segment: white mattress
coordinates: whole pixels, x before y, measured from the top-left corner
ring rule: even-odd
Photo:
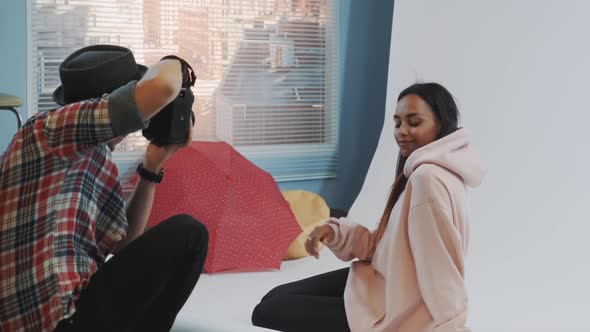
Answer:
[[[326,248],[321,251],[319,260],[309,257],[293,261],[282,262],[281,271],[231,273],[215,274],[211,275],[203,274],[191,296],[179,314],[171,331],[176,332],[202,331],[211,332],[230,332],[271,331],[253,326],[250,321],[252,311],[266,293],[276,286],[340,268],[350,265],[339,260]]]

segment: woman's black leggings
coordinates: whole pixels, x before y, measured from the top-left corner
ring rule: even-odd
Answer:
[[[350,268],[345,268],[280,286],[269,292],[255,308],[252,317],[252,323],[257,326],[288,332],[305,332],[326,331],[343,332],[350,331],[346,317],[343,296]]]

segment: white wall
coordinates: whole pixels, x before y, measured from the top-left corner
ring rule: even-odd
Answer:
[[[444,85],[455,95],[462,113],[462,124],[472,132],[473,143],[489,166],[489,173],[482,186],[472,193],[472,234],[468,271],[468,282],[471,300],[470,324],[474,331],[589,331],[590,299],[590,125],[590,1],[546,1],[530,0],[460,1],[396,0],[389,71],[387,110],[381,139],[363,188],[351,211],[352,217],[376,220],[382,212],[386,192],[392,181],[397,151],[393,141],[392,116],[397,95],[404,88],[417,81],[436,81]]]

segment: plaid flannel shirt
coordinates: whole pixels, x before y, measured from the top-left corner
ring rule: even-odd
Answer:
[[[14,136],[0,162],[0,331],[53,331],[59,321],[73,314],[77,297],[91,276],[105,261],[106,256],[115,250],[119,241],[125,236],[127,224],[125,209],[117,168],[113,162],[107,141],[144,127],[136,108],[134,95],[135,81],[100,99],[84,101],[33,116]]]

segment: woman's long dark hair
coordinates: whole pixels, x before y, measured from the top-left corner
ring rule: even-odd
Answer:
[[[404,97],[408,95],[417,95],[428,104],[438,120],[439,128],[439,132],[437,139],[444,137],[452,133],[458,129],[459,115],[459,111],[452,95],[448,90],[438,83],[416,83],[407,88],[400,93],[397,100],[398,102]],[[375,245],[380,241],[388,224],[393,208],[404,190],[408,180],[403,173],[407,158],[402,156],[400,152],[398,159],[396,170],[396,178],[390,191],[384,211],[377,229]]]

